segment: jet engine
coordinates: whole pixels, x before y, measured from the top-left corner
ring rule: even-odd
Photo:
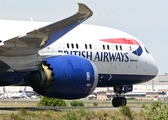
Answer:
[[[58,98],[65,99],[76,99],[85,97],[92,93],[97,86],[98,82],[98,74],[96,66],[89,60],[85,58],[77,56],[69,55],[64,55],[62,56],[57,56],[53,57],[45,58],[42,63],[42,69],[38,71],[32,72],[27,76],[24,79],[28,80],[31,84],[31,85],[37,93],[41,94],[48,97]]]

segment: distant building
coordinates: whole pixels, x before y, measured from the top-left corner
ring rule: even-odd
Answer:
[[[123,94],[124,96],[129,97],[143,97],[152,98],[167,99],[168,97],[168,75],[158,75],[158,76],[151,80],[147,82],[134,85],[133,86],[133,91],[126,94]],[[116,95],[115,94],[113,91],[113,87],[108,87],[104,88],[95,88],[97,89],[93,92],[97,92],[97,99],[99,100],[103,99],[103,100],[108,98],[112,99],[111,98]],[[107,94],[104,94],[105,93]]]

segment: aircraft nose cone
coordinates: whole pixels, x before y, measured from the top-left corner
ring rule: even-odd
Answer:
[[[153,64],[153,67],[155,75],[157,75],[159,70],[158,71],[158,67],[156,63],[154,66]]]
[[[152,56],[151,66],[151,70],[153,74],[153,75],[157,76],[158,72],[158,66],[156,62]]]
[[[144,80],[145,82],[150,80],[156,77],[158,73],[158,67],[156,62],[152,56],[151,54],[147,54],[142,57],[144,61],[143,60],[144,66],[141,66],[145,68],[144,70],[144,74],[148,75],[147,76]]]

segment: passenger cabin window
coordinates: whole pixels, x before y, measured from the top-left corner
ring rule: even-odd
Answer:
[[[67,48],[69,48],[69,43],[67,43]]]
[[[74,44],[72,42],[71,47],[74,48]]]
[[[116,44],[116,50],[118,50],[118,46]]]
[[[103,50],[105,50],[105,45],[101,46],[103,47]]]
[[[76,46],[77,50],[79,48],[77,43]]]
[[[120,44],[120,50],[122,50],[122,46]]]
[[[87,49],[87,44],[85,44],[85,49]]]
[[[107,49],[109,50],[109,45],[107,45]]]
[[[90,43],[89,45],[90,49],[92,49],[92,45]]]

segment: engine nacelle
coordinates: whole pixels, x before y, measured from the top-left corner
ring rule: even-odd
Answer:
[[[68,99],[76,99],[85,97],[92,93],[96,87],[98,83],[98,74],[96,66],[89,60],[85,58],[77,56],[69,55],[65,55],[63,56],[52,57],[46,58],[43,62],[43,70],[36,72],[34,72],[25,78],[25,79],[29,80],[32,84],[32,86],[36,92],[45,96],[57,98]]]

